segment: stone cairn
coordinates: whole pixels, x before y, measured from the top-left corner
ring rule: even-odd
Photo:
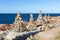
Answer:
[[[19,32],[20,32],[24,31],[23,22],[22,18],[20,14],[20,11],[19,11],[15,19],[14,25],[15,25],[14,29],[15,29]]]
[[[27,29],[32,31],[32,30],[36,29],[36,24],[33,17],[32,12],[30,15],[30,20],[27,26]]]
[[[43,19],[41,11],[40,12],[36,22],[37,25],[42,25],[43,23]]]

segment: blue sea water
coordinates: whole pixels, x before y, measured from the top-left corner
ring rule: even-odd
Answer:
[[[12,24],[14,21],[17,14],[18,13],[0,13],[0,24]],[[25,21],[29,21],[30,17],[30,14],[21,14],[23,20]],[[58,13],[51,13],[50,16],[60,16],[60,13],[56,14]],[[39,14],[33,14],[34,18],[34,20],[36,20]],[[45,15],[43,14],[42,14],[43,16]],[[48,14],[47,13],[47,15],[48,15]]]

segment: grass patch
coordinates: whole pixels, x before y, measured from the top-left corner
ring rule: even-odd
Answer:
[[[60,34],[60,30],[59,33],[57,34]]]
[[[60,36],[58,36],[54,39],[56,40],[60,40]]]
[[[33,36],[29,38],[31,39],[29,40],[35,40],[37,39]]]
[[[60,40],[60,32],[59,30],[58,35],[55,39],[56,40]]]

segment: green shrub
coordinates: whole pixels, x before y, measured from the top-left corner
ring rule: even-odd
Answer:
[[[29,39],[31,40],[35,40],[37,39],[33,37],[31,38]]]

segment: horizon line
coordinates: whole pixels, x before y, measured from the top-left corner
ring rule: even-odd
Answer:
[[[4,13],[9,14],[7,13],[13,14],[11,13],[15,14],[19,12],[4,12],[6,13],[2,12],[1,11],[0,15],[1,13],[6,14]],[[39,12],[35,13],[31,12],[34,14],[35,14],[39,13],[38,14],[41,12],[38,13]],[[29,14],[27,13],[22,13],[25,14]],[[42,11],[41,13],[44,14]],[[30,11],[29,15],[31,13]],[[21,13],[21,12],[20,11],[20,13]],[[52,13],[53,13],[53,12],[52,11]],[[50,13],[49,12],[49,14],[50,14]]]

